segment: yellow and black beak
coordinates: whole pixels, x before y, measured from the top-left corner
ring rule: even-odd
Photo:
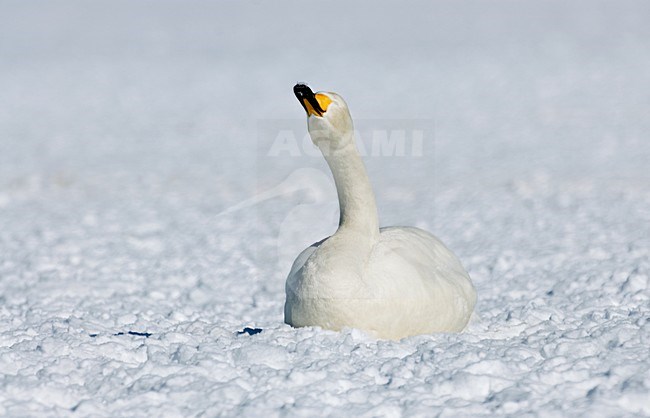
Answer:
[[[309,116],[313,115],[322,117],[331,101],[327,96],[320,94],[315,95],[307,85],[299,83],[294,86],[294,93],[301,104]]]

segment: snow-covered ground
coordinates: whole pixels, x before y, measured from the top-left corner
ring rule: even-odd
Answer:
[[[0,416],[414,416],[650,416],[650,6],[648,2],[417,1],[408,3],[151,1],[31,2],[8,0],[0,3]],[[422,335],[397,342],[375,341],[354,330],[293,329],[283,324],[284,280],[293,257],[304,246],[335,230],[336,198],[324,161],[302,142],[306,129],[303,111],[291,93],[295,81],[309,81],[314,88],[337,91],[346,98],[368,148],[366,161],[377,195],[383,225],[410,224],[430,229],[457,253],[480,291],[476,317],[462,335]],[[375,136],[405,131],[406,149],[372,148]],[[422,148],[413,147],[415,133],[422,134]]]

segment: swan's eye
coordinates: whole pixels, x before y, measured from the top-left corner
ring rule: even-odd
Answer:
[[[321,109],[322,109],[323,113],[327,111],[328,107],[331,103],[332,101],[329,97],[324,94],[320,93],[319,93],[314,96],[319,104]]]

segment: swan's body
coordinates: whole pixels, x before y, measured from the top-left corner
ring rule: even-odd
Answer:
[[[355,145],[351,118],[344,100],[334,93],[312,93],[307,86],[298,85],[293,89],[308,113],[309,132],[315,144],[320,148],[332,171],[337,189],[340,207],[340,226],[334,235],[305,249],[294,262],[286,282],[285,322],[293,326],[317,326],[333,330],[349,327],[365,330],[380,338],[397,339],[412,335],[436,332],[457,332],[463,329],[471,316],[476,300],[476,293],[468,275],[454,254],[430,233],[414,227],[399,227],[379,228],[374,195],[362,161]]]

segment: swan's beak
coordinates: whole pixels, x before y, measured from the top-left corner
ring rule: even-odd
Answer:
[[[325,113],[326,109],[323,109],[316,96],[308,86],[304,84],[298,84],[294,85],[294,93],[301,104],[307,113],[308,116],[312,116],[312,115],[321,117]]]

